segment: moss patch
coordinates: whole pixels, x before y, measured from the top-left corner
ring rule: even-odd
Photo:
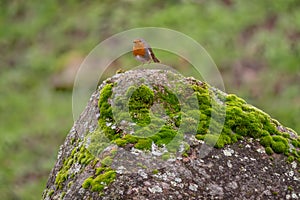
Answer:
[[[260,139],[260,144],[264,146],[265,147],[270,147],[273,140],[271,136],[269,135],[265,136]]]
[[[116,171],[108,167],[97,168],[96,170],[97,172],[95,176],[91,176],[84,180],[83,184],[82,182],[82,187],[85,189],[91,189],[91,191],[96,192],[100,192],[108,185],[115,180],[116,176]]]
[[[113,115],[111,106],[109,102],[108,101],[112,94],[113,83],[110,84],[108,84],[103,87],[100,93],[99,102],[100,117],[99,120],[99,126],[104,133],[106,137],[110,140],[116,139],[117,138],[121,136],[113,129],[109,126],[106,124],[110,124],[114,123]]]
[[[65,185],[67,179],[70,183],[71,179],[75,176],[75,174],[70,172],[71,167],[75,164],[80,164],[79,168],[80,167],[88,165],[91,161],[95,160],[95,158],[87,149],[82,146],[80,147],[76,147],[72,150],[71,155],[64,160],[62,167],[57,174],[55,181],[55,183],[59,189],[62,189]]]
[[[100,117],[99,122],[100,128],[104,130],[106,136],[119,146],[124,146],[130,143],[134,145],[135,148],[145,150],[150,150],[152,143],[154,143],[160,146],[167,144],[174,139],[177,134],[177,129],[180,124],[181,115],[179,102],[175,94],[166,88],[157,86],[153,86],[153,90],[144,84],[138,87],[132,86],[131,85],[123,98],[121,97],[118,98],[116,104],[122,108],[124,107],[122,104],[126,103],[126,98],[129,98],[128,106],[131,119],[135,123],[142,128],[138,129],[134,134],[125,134],[121,137],[124,130],[114,130],[107,125],[115,122],[112,115],[112,109],[108,101],[112,94],[113,84],[109,84],[104,86],[100,93],[99,105],[100,111]],[[156,116],[150,116],[150,108],[154,103],[162,105],[165,110],[166,118],[169,120],[163,120]],[[162,126],[157,133],[153,133],[156,124],[162,125]],[[126,114],[120,111],[117,117],[124,116],[126,119]]]
[[[92,132],[87,134],[84,141],[88,151],[93,155],[97,157],[98,156],[99,156],[104,149],[110,145],[110,141],[106,136],[104,132],[100,127]]]
[[[272,148],[268,146],[268,147],[265,148],[265,150],[268,155],[272,155],[274,153]]]
[[[102,166],[105,166],[106,167],[111,165],[113,160],[110,156],[108,156],[103,159],[101,161]]]
[[[286,139],[284,137],[276,135],[276,136],[271,137],[273,138],[273,139],[271,143],[271,146],[274,152],[277,153],[287,153],[289,146],[288,148],[288,143]]]
[[[116,171],[111,168],[111,165],[113,161],[113,159],[116,154],[116,150],[114,149],[112,149],[106,157],[99,161],[101,165],[100,167],[94,168],[94,174],[83,181],[82,186],[85,189],[89,189],[94,192],[100,192],[107,186],[115,180],[116,176]],[[96,165],[97,163],[93,164]]]
[[[152,85],[151,87],[144,85],[137,87],[132,85],[125,94],[126,98],[118,97],[116,104],[121,105],[128,102],[130,116],[131,120],[143,128],[129,134],[120,129],[113,129],[106,124],[115,122],[112,115],[112,110],[109,101],[114,85],[110,84],[105,85],[101,91],[99,100],[100,116],[99,122],[100,126],[111,141],[122,147],[132,143],[136,149],[150,150],[153,143],[159,146],[167,145],[168,152],[176,152],[183,140],[184,134],[195,134],[196,138],[216,147],[221,148],[228,144],[232,144],[245,137],[251,137],[259,140],[262,145],[266,148],[266,152],[270,155],[274,152],[293,156],[297,159],[300,159],[298,147],[300,149],[300,139],[291,139],[289,133],[282,133],[277,130],[278,122],[274,120],[268,115],[260,110],[248,104],[242,99],[232,94],[226,94],[211,88],[208,84],[195,81],[189,85],[197,99],[197,109],[189,109],[186,112],[181,109],[186,106],[193,108],[195,103],[190,96],[184,98],[185,100],[184,105],[178,100],[178,96],[173,93],[170,89],[159,85]],[[162,121],[162,117],[154,116],[151,112],[151,107],[155,104],[162,105],[165,115]],[[154,135],[151,131],[156,128],[150,125],[155,122],[164,124],[160,128]],[[128,114],[120,112],[117,117],[123,117],[127,121]],[[290,149],[289,144],[292,144],[294,148]],[[180,131],[180,124],[183,131]],[[196,129],[196,133],[192,130]]]
[[[142,138],[138,139],[138,141],[135,145],[134,144],[135,148],[145,150],[150,149],[152,144],[152,140],[149,138]]]
[[[129,111],[130,115],[134,122],[141,126],[145,126],[149,124],[151,121],[150,115],[149,114],[149,110],[150,108],[153,104],[153,100],[154,94],[152,90],[148,87],[144,85],[142,85],[136,89],[132,94],[129,101]]]
[[[171,158],[171,156],[169,152],[167,152],[163,154],[162,157],[163,160],[167,160]]]
[[[249,137],[259,139],[261,144],[265,147],[266,153],[270,155],[274,153],[283,153],[289,155],[289,141],[295,147],[297,148],[299,144],[299,140],[290,140],[290,134],[279,132],[276,127],[279,123],[274,120],[268,115],[260,110],[246,103],[243,99],[231,94],[225,96],[225,102],[224,106],[226,110],[226,115],[224,125],[220,136],[216,135],[208,129],[208,123],[214,123],[214,126],[219,126],[218,119],[213,121],[212,121],[210,113],[216,112],[211,107],[214,103],[213,99],[209,102],[208,94],[209,90],[204,91],[203,87],[193,86],[198,98],[199,104],[203,110],[201,110],[201,118],[200,123],[196,137],[198,139],[205,140],[209,144],[214,144],[215,147],[220,148],[227,144],[231,144],[244,137]],[[291,151],[295,154],[297,151]]]
[[[47,192],[47,196],[50,197],[54,194],[54,190],[48,190]]]

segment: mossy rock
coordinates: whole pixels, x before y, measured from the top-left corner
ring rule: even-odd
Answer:
[[[119,132],[113,130],[105,125],[103,121],[116,122],[111,112],[112,108],[109,102],[114,100],[112,96],[115,87],[119,87],[117,82],[105,85],[100,92],[99,104],[100,114],[99,124],[106,133],[108,137],[121,147],[131,143],[138,149],[150,150],[152,143],[160,146],[169,144],[179,134],[178,130],[183,128],[183,133],[195,135],[198,139],[206,141],[207,144],[218,148],[222,148],[226,145],[235,143],[244,137],[248,137],[260,140],[260,142],[265,148],[270,147],[274,153],[288,153],[290,142],[296,149],[300,144],[297,139],[291,140],[290,134],[296,135],[292,130],[282,133],[278,130],[279,124],[268,115],[262,111],[250,105],[244,100],[233,94],[227,94],[220,92],[206,83],[198,82],[195,80],[184,83],[193,92],[189,96],[185,95],[182,91],[177,94],[169,88],[158,83],[152,84],[147,84],[143,83],[139,85],[131,86],[124,92],[126,99],[118,96],[116,105],[128,102],[129,112],[133,122],[145,128],[129,134],[120,127]],[[165,118],[168,118],[160,130],[153,134],[147,126],[155,121],[155,117],[151,116],[151,109],[154,104],[161,104],[165,114]],[[179,96],[181,95],[185,96],[184,102],[180,101]],[[197,98],[196,102],[191,100],[193,96]],[[126,116],[121,111],[118,116]],[[129,141],[128,135],[135,140]],[[187,112],[181,108],[184,108],[188,107]],[[188,106],[194,105],[193,108]],[[123,135],[119,133],[125,132]],[[215,100],[216,96],[219,99]]]
[[[143,194],[147,194],[147,198],[158,199],[165,194],[174,195],[162,187],[159,180],[171,181],[167,184],[185,198],[193,197],[197,198],[204,195],[201,191],[211,188],[221,191],[237,190],[243,187],[234,187],[252,183],[237,181],[236,185],[231,179],[226,181],[227,174],[233,171],[237,173],[253,173],[249,166],[272,170],[272,174],[282,172],[278,168],[282,165],[293,165],[293,173],[297,175],[297,164],[300,160],[300,140],[298,135],[292,130],[283,126],[264,112],[250,105],[244,100],[233,94],[227,94],[216,89],[206,83],[190,78],[185,78],[172,72],[163,70],[136,70],[119,74],[107,80],[100,85],[98,90],[92,97],[85,111],[75,124],[60,150],[58,160],[50,176],[43,198],[88,199],[101,199],[102,195],[112,198],[132,198],[127,194],[136,195],[133,191],[122,187],[129,184],[131,188],[136,187],[143,191],[142,186],[146,188]],[[231,189],[226,186],[217,186],[212,182],[202,182],[208,187],[196,189],[193,178],[199,178],[200,175],[205,180],[213,177],[215,182],[221,176],[227,185],[231,185]],[[201,158],[199,153],[205,145],[213,147],[209,159]],[[238,192],[234,191],[232,196],[217,196],[212,192],[207,197],[226,198],[239,197]],[[255,160],[255,165],[249,163],[239,166],[239,162],[244,162],[246,157]],[[129,175],[122,172],[129,166],[133,168]],[[243,198],[254,192],[245,186],[248,192]],[[229,159],[225,156],[229,156],[235,152],[240,152]],[[143,182],[150,183],[153,187],[143,186]],[[253,176],[248,176],[254,178],[258,183],[265,179],[257,179]],[[201,170],[195,163],[203,163]],[[275,191],[278,198],[282,193]],[[292,181],[293,188],[299,189]],[[265,171],[261,176],[269,174]],[[269,181],[275,177],[267,177]],[[224,167],[229,169],[221,172]],[[245,171],[238,171],[246,167]],[[179,186],[184,189],[178,191]],[[280,176],[288,174],[283,172]],[[119,162],[125,162],[124,166]],[[244,156],[239,158],[239,154]]]

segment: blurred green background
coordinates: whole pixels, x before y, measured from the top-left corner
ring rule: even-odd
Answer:
[[[250,1],[226,0],[205,1],[201,0],[158,0],[150,1],[144,0],[102,1],[96,2],[72,0],[61,1],[55,0],[45,0],[40,2],[31,0],[0,0],[0,149],[0,189],[1,199],[39,199],[45,186],[49,173],[55,162],[58,150],[73,123],[72,114],[72,75],[88,53],[101,41],[114,34],[132,28],[150,26],[170,28],[187,34],[203,45],[213,58],[222,74],[227,93],[235,93],[266,112],[287,126],[300,133],[300,51],[300,0],[254,0]],[[124,56],[134,65],[138,64],[129,54]],[[124,64],[120,61],[115,61],[113,69],[115,70]],[[162,60],[166,58],[157,51],[156,56]]]

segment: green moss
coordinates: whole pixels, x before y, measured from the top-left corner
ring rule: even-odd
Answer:
[[[54,190],[49,190],[48,193],[49,198],[50,197],[54,194]]]
[[[116,174],[115,170],[111,169],[110,165],[111,165],[113,161],[113,157],[117,154],[117,150],[118,149],[114,148],[108,153],[110,154],[105,156],[100,162],[97,158],[97,162],[92,162],[92,168],[90,169],[94,169],[94,174],[83,181],[82,186],[85,189],[90,189],[91,191],[95,191],[100,192],[108,185],[115,180]],[[101,165],[102,166],[95,169],[96,164],[99,163],[99,161]]]
[[[215,144],[217,148],[222,148],[224,146],[224,142],[223,144],[221,140],[218,144],[217,144],[219,137],[219,135],[207,134],[206,136],[205,134],[204,140],[208,145],[215,146]]]
[[[99,192],[103,190],[105,186],[106,185],[96,182],[90,185],[93,187],[91,187],[91,191],[95,192]]]
[[[125,70],[120,68],[120,69],[117,70],[116,73],[117,74],[125,73],[127,71]]]
[[[120,137],[120,134],[115,132],[115,130],[108,126],[107,127],[107,123],[113,123],[114,121],[113,117],[112,108],[108,101],[112,94],[112,89],[114,85],[114,84],[111,83],[104,86],[100,92],[99,102],[98,104],[100,113],[99,122],[99,126],[109,140],[113,140]]]
[[[287,162],[291,163],[292,162],[296,159],[295,158],[294,156],[290,156],[287,158]]]
[[[158,169],[154,169],[152,172],[152,174],[158,174],[159,172],[159,170]]]
[[[150,149],[152,144],[152,140],[149,138],[141,138],[141,140],[140,138],[136,144],[135,143],[135,148],[143,150],[148,150]]]
[[[108,156],[104,158],[101,162],[102,165],[105,166],[110,166],[113,160],[110,156]]]
[[[99,102],[100,114],[99,125],[109,139],[114,141],[118,146],[123,147],[128,144],[133,144],[135,148],[146,150],[150,150],[153,142],[159,146],[165,145],[170,153],[175,153],[179,148],[182,143],[184,134],[194,134],[196,129],[196,139],[203,140],[208,144],[218,148],[223,148],[225,145],[232,144],[245,137],[259,139],[261,145],[266,148],[266,152],[270,155],[274,152],[288,155],[292,155],[299,159],[297,151],[289,152],[289,142],[291,142],[295,148],[300,148],[300,139],[291,139],[289,133],[280,133],[276,127],[280,124],[265,113],[258,109],[248,104],[242,99],[232,94],[227,95],[212,89],[207,83],[190,85],[194,92],[192,96],[185,97],[186,101],[182,103],[178,101],[178,96],[183,94],[174,94],[169,88],[158,85],[154,85],[150,86],[142,85],[138,87],[133,86],[128,89],[125,96],[116,98],[116,104],[123,108],[128,99],[129,114],[120,112],[118,118],[130,121],[129,117],[138,125],[143,128],[138,129],[132,134],[121,134],[123,130],[117,132],[106,126],[107,122],[115,123],[112,114],[111,107],[108,100],[112,94],[113,84],[108,84],[101,90]],[[150,110],[153,104],[158,104],[162,105],[167,116],[167,120],[163,120],[153,114]],[[152,133],[155,128],[153,124],[162,124],[161,129],[156,133]],[[180,108],[185,108],[189,106],[195,109],[189,109],[186,113]],[[197,99],[196,104],[192,97]],[[181,153],[186,153],[186,150]]]
[[[282,136],[288,139],[290,139],[290,134],[288,133],[282,133]]]
[[[184,142],[183,145],[184,145],[184,149],[183,152],[186,153],[190,150],[190,145],[186,142]]]
[[[138,164],[137,162],[137,166],[143,168],[143,169],[147,169],[147,166],[139,162]]]
[[[274,152],[277,153],[283,153],[287,152],[289,147],[288,148],[288,143],[286,139],[287,138],[285,138],[281,136],[272,136],[273,140],[271,143],[271,146]]]
[[[233,143],[231,138],[230,135],[222,134],[221,134],[217,143],[218,145],[219,141],[222,145],[223,143],[223,146],[219,148],[225,147],[224,146],[225,145],[230,144],[232,144]],[[231,137],[234,138],[234,135]]]
[[[124,136],[123,139],[124,139],[129,143],[133,144],[137,142],[138,140],[138,138],[130,134],[128,134]]]
[[[100,167],[96,169],[95,175],[98,175],[107,170],[107,167]]]
[[[175,115],[180,112],[181,109],[179,101],[176,95],[170,90],[166,87],[156,87],[157,91],[156,98],[156,100],[160,100],[162,103],[164,108],[165,108],[167,115],[171,116],[174,115]]]
[[[260,144],[264,146],[265,147],[270,147],[273,140],[271,136],[269,135],[267,136],[265,136],[260,139]]]
[[[267,147],[266,146],[265,151],[268,155],[272,155],[274,153],[271,147]]]
[[[60,198],[61,199],[63,199],[66,194],[66,192],[62,192]]]
[[[273,141],[271,145],[272,148],[274,152],[279,154],[282,153],[286,152],[288,150],[286,145],[282,142],[275,142]]]
[[[192,87],[197,98],[198,102],[199,109],[201,113],[200,121],[205,122],[204,125],[203,123],[204,128],[208,128],[209,123],[212,111],[212,101],[210,93],[208,89],[208,85],[206,84],[201,85],[203,86],[199,86],[193,85]],[[202,130],[201,130],[201,132],[206,132]],[[197,132],[200,133],[199,131]],[[199,127],[197,128],[199,129]]]
[[[118,138],[115,140],[114,141],[118,146],[123,147],[129,142],[125,139],[121,138]]]
[[[221,135],[223,134],[217,135],[213,134],[209,134],[201,135],[199,134],[195,136],[198,140],[204,140],[208,145],[213,146],[217,148],[223,148],[225,145],[230,144],[231,144],[237,141],[237,137],[236,136],[232,134],[231,136],[229,135]]]
[[[113,170],[110,170],[106,171],[102,174],[98,175],[93,181],[95,182],[93,183],[105,183],[106,185],[110,183],[114,180],[116,176],[116,172]]]
[[[106,136],[104,132],[101,128],[98,128],[92,132],[87,134],[85,138],[85,146],[87,146],[88,151],[93,155],[97,156],[101,154],[106,147],[110,145],[110,141]]]
[[[60,189],[62,189],[63,184],[66,180],[68,176],[68,171],[61,171],[63,170],[59,171],[57,175],[55,180],[55,184],[59,186],[57,187]]]
[[[219,135],[207,134],[206,136],[205,134],[204,140],[207,144],[213,146],[217,148],[222,148],[226,145],[224,144],[230,144],[231,142],[231,140],[229,136],[223,135]]]
[[[234,143],[243,137],[259,138],[262,145],[266,147],[266,151],[269,155],[274,152],[289,155],[288,150],[289,147],[288,142],[291,136],[287,133],[280,133],[276,127],[279,123],[273,120],[269,116],[258,109],[246,103],[243,99],[231,94],[227,95],[225,100],[226,106],[226,114],[225,121],[221,135],[214,134],[214,126],[217,131],[222,124],[218,124],[219,120],[211,119],[211,112],[216,112],[220,107],[220,105],[212,109],[211,105],[215,105],[215,102],[208,96],[210,95],[208,87],[192,86],[197,95],[200,107],[201,114],[196,139],[203,140],[209,145],[213,145],[217,148],[221,148],[225,145]],[[296,140],[291,140],[292,144],[296,147],[300,146],[300,143]]]
[[[246,102],[242,99],[233,94],[228,94],[226,97],[226,101],[227,105],[239,106],[243,106],[241,105],[246,104]]]
[[[166,160],[170,159],[171,154],[168,152],[165,153],[161,156],[162,160]]]
[[[118,152],[118,150],[116,149],[112,149],[110,152],[110,153],[112,156],[113,158]]]
[[[148,87],[144,85],[142,85],[136,89],[132,94],[129,100],[129,112],[134,122],[141,126],[145,126],[149,124],[151,120],[149,113],[149,108],[152,106],[154,98],[154,94],[152,90]]]
[[[108,119],[112,119],[112,112],[110,104],[108,103],[108,99],[111,97],[112,93],[113,84],[106,84],[102,89],[100,93],[99,102],[99,106],[98,104],[100,111],[100,119],[104,119],[104,120]]]
[[[169,126],[163,126],[159,132],[152,137],[150,138],[156,138],[156,139],[155,143],[160,146],[164,144],[169,144],[170,140],[171,142],[177,134],[178,132],[171,127]]]
[[[296,149],[292,149],[291,152],[291,154],[290,155],[295,157],[296,158],[300,158],[300,156],[299,151],[298,153]]]
[[[197,130],[198,122],[197,118],[191,117],[186,117],[184,118],[183,118],[181,123],[182,125],[180,126],[181,130],[185,131],[183,132],[187,134],[192,134]]]
[[[77,148],[74,148],[71,152],[71,156],[74,156],[77,151]]]
[[[262,130],[261,137],[269,136],[269,132],[265,130]]]
[[[73,163],[73,159],[69,159],[66,164],[68,166],[66,167],[71,167],[71,166]]]
[[[166,87],[157,86],[153,86],[153,87],[155,91],[154,102],[161,103],[163,106],[167,115],[170,117],[172,123],[171,124],[171,125],[180,126],[181,115],[180,110],[181,112],[181,106],[179,101],[176,95],[170,90]]]
[[[289,147],[288,146],[288,142],[286,138],[286,137],[281,136],[277,135],[273,136],[267,135],[269,136],[265,136],[260,139],[260,144],[267,148],[267,147],[271,147],[273,152],[278,153],[283,153],[287,152]],[[270,151],[269,149],[268,151]]]
[[[101,160],[101,167],[96,168],[93,176],[88,177],[88,178],[83,181],[82,186],[85,189],[90,189],[91,191],[95,191],[100,192],[108,185],[115,180],[116,176],[116,171],[110,168],[110,166],[112,162],[112,158],[111,156],[107,156]]]
[[[68,188],[69,188],[73,185],[73,181],[70,181],[68,184]]]
[[[182,144],[186,144],[182,141],[184,140],[183,136],[184,136],[182,132],[178,132],[176,136],[174,136],[174,138],[166,143],[165,142],[166,146],[166,147],[169,152],[174,153],[178,152],[181,147]],[[184,148],[184,150],[183,153],[185,150]]]
[[[76,141],[76,138],[72,138],[71,140],[71,144],[74,145]]]
[[[151,127],[146,126],[148,127],[143,127],[138,130],[135,131],[134,136],[138,138],[144,137],[142,138],[149,137],[155,133],[152,132],[154,131],[149,128]]]
[[[147,86],[143,85],[137,88],[133,86],[128,89],[126,96],[130,97],[129,102],[129,110],[131,118],[135,122],[140,126],[144,126],[149,125],[149,126],[143,128],[136,131],[133,135],[127,134],[121,138],[114,139],[114,142],[119,146],[124,146],[129,143],[134,144],[136,148],[140,149],[149,150],[153,142],[159,145],[167,144],[174,139],[177,133],[174,127],[180,119],[180,106],[177,98],[175,94],[174,94],[166,88],[154,87],[155,92]],[[149,111],[151,106],[152,106],[155,100],[156,103],[160,102],[163,106],[167,114],[170,118],[170,121],[165,122],[159,118],[151,117],[154,119],[150,119]],[[101,89],[101,93],[103,90],[104,96],[99,100],[106,102],[111,94],[105,91],[106,90],[111,89],[111,87]],[[152,133],[156,128],[149,124],[151,121],[154,125],[161,124],[165,124],[159,131],[158,133]],[[123,102],[122,98],[119,98],[118,101]]]
[[[90,182],[89,185],[86,183],[86,187],[89,188],[91,185],[91,191],[95,191],[99,192],[103,190],[105,186],[109,185],[109,184],[115,180],[116,176],[116,172],[113,170],[108,170],[104,172],[104,173],[97,176],[93,179],[92,180],[89,178],[85,180],[83,184],[89,179]],[[83,185],[82,186],[83,188]]]
[[[91,161],[95,159],[95,157],[91,154],[90,154],[88,150],[82,146],[82,147],[73,149],[70,156],[65,159],[61,168],[57,174],[55,181],[55,183],[59,189],[62,189],[64,186],[67,179],[71,179],[74,178],[75,174],[69,174],[69,170],[72,166],[73,164],[78,163],[84,166],[88,165]]]
[[[296,148],[300,148],[300,142],[297,140],[293,139],[291,142],[292,145]]]
[[[184,157],[188,157],[189,155],[185,152],[181,155]]]
[[[104,131],[109,140],[113,140],[118,146],[123,147],[129,143],[134,144],[135,148],[146,150],[150,150],[151,148],[152,142],[160,146],[167,144],[173,141],[176,141],[169,145],[171,151],[176,151],[179,147],[180,143],[173,139],[176,138],[182,138],[183,136],[177,134],[176,128],[180,125],[181,114],[180,111],[180,105],[176,95],[171,92],[168,88],[157,86],[153,86],[152,90],[147,85],[142,85],[139,87],[131,86],[126,92],[125,97],[118,97],[116,104],[122,108],[125,103],[126,97],[129,98],[128,106],[131,119],[138,125],[143,128],[135,131],[134,135],[126,134],[122,137],[114,132],[111,128],[106,126],[107,122],[113,122],[111,108],[108,103],[108,100],[112,94],[112,90],[113,84],[108,84],[101,90],[99,102],[100,114],[99,124],[101,129]],[[170,120],[163,120],[157,117],[152,116],[150,117],[150,109],[154,102],[163,106],[165,112],[168,116]],[[152,131],[156,129],[155,124],[163,127],[156,133]],[[127,119],[126,113],[120,112],[117,117],[123,116]],[[195,115],[199,115],[200,112],[195,111]],[[197,121],[193,120],[194,124],[197,124]],[[101,117],[101,112],[103,113]]]
[[[142,137],[142,135],[139,137],[128,134],[121,138],[114,140],[115,143],[119,146],[124,146],[129,143],[134,144],[135,148],[140,149],[146,150],[150,150],[153,142],[157,145],[160,146],[168,144],[172,141],[172,145],[167,146],[167,148],[179,148],[179,146],[183,136],[180,136],[177,131],[176,131],[171,127],[167,126],[163,126],[159,132],[149,137]],[[143,132],[143,129],[141,129],[141,132]],[[175,139],[175,135],[177,138],[177,140]],[[176,142],[178,140],[177,144]]]
[[[204,140],[205,136],[205,134],[197,134],[196,136],[195,134],[195,138],[199,140]]]

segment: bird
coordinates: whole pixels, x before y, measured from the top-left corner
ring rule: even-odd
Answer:
[[[156,63],[158,63],[160,62],[155,56],[152,50],[152,49],[148,43],[143,39],[136,39],[132,42],[134,43],[133,48],[133,54],[136,59],[137,60],[143,63],[143,64],[147,62],[149,63],[152,61]]]

